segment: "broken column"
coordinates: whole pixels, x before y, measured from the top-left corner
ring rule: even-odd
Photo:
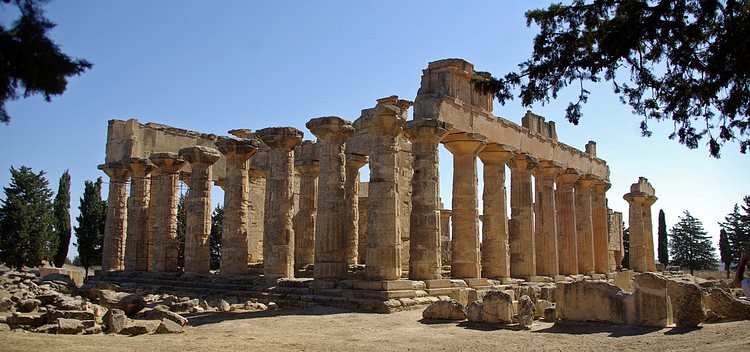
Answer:
[[[506,145],[490,143],[478,154],[483,163],[484,182],[483,199],[482,254],[482,277],[495,279],[510,278],[510,253],[508,231],[507,194],[505,185],[506,177],[506,164],[513,156],[517,149]]]
[[[224,183],[224,210],[222,226],[220,273],[223,275],[246,275],[248,271],[248,252],[249,208],[249,160],[257,151],[260,142],[255,139],[220,138],[215,142],[219,150],[226,158],[226,167]]]
[[[406,123],[404,130],[412,144],[413,161],[412,198],[412,209],[410,219],[410,247],[409,278],[413,280],[432,280],[441,278],[440,227],[439,177],[438,168],[439,164],[438,145],[442,138],[446,136],[452,125],[435,119],[417,119]]]
[[[407,110],[411,102],[399,99],[395,96],[379,99],[372,116],[363,116],[365,127],[372,138],[370,156],[370,180],[368,188],[369,201],[367,233],[367,248],[365,273],[368,280],[396,280],[401,278],[401,228],[399,222],[399,190],[397,186],[397,180],[399,173],[397,167],[397,137],[401,132],[407,116]]]
[[[150,246],[149,217],[150,191],[151,180],[150,175],[157,167],[146,158],[140,157],[132,157],[127,161],[127,166],[131,175],[131,180],[130,195],[128,203],[127,234],[125,252],[125,264],[124,269],[128,271],[148,271],[150,268]]]
[[[452,192],[453,196],[452,209],[452,246],[451,275],[455,278],[481,278],[479,225],[477,155],[485,147],[487,138],[481,134],[460,132],[447,135],[443,140],[444,146],[453,156],[453,187]]]
[[[557,211],[558,254],[559,272],[563,275],[578,275],[578,258],[576,228],[576,210],[574,185],[580,176],[580,173],[574,169],[565,169],[557,175],[557,189],[556,193]]]
[[[318,204],[315,234],[315,252],[314,279],[345,279],[348,271],[347,256],[346,252],[348,241],[344,232],[345,217],[348,212],[346,208],[346,192],[344,186],[346,180],[344,147],[346,140],[355,132],[351,122],[335,116],[330,116],[311,119],[305,126],[318,138],[317,142],[320,161],[320,169],[318,179]]]
[[[531,179],[532,171],[538,166],[539,162],[537,158],[527,154],[517,154],[507,163],[511,170],[511,197],[510,201],[511,211],[511,218],[509,222],[509,243],[511,254],[511,276],[515,278],[529,278],[536,275],[536,264],[534,230],[533,195]]]
[[[595,180],[589,175],[581,177],[575,184],[575,200],[576,222],[576,229],[578,256],[578,271],[580,274],[589,275],[593,273],[595,268],[594,249],[593,231],[592,210],[592,187]]]
[[[294,243],[293,218],[294,197],[293,186],[294,159],[293,152],[294,148],[302,142],[303,132],[291,127],[274,127],[257,130],[256,135],[270,148],[269,155],[269,173],[266,185],[264,233],[264,276],[269,279],[294,277]]]
[[[554,181],[556,176],[562,167],[561,163],[545,160],[540,162],[535,179],[536,183],[535,214],[535,247],[537,271],[537,275],[554,277],[559,274],[556,214],[555,185]]]
[[[186,162],[175,153],[169,152],[153,153],[148,159],[158,167],[158,182],[156,202],[153,247],[153,272],[175,272],[179,270],[178,261],[179,241],[177,237],[177,206],[179,198],[178,190],[179,180],[179,170]]]
[[[106,173],[109,177],[109,189],[107,207],[107,216],[105,224],[105,229],[102,247],[102,271],[116,271],[124,269],[124,255],[126,240],[127,210],[127,181],[129,174],[127,167],[121,162],[114,162],[97,166],[98,168]]]
[[[296,271],[314,263],[315,236],[318,190],[318,181],[319,167],[318,146],[313,141],[307,140],[301,143],[295,150],[295,167],[300,174],[299,208],[294,218],[295,249],[294,254],[295,260],[294,264]]]
[[[631,185],[630,192],[624,195],[624,199],[629,202],[629,222],[630,240],[629,263],[631,270],[641,272],[652,270],[649,264],[654,262],[653,247],[653,242],[651,232],[651,206],[656,200],[655,193],[653,188],[646,178],[640,177],[638,182]]]
[[[346,156],[345,171],[346,169],[345,189],[346,193],[345,202],[346,215],[344,225],[344,232],[347,239],[347,247],[346,252],[347,264],[352,265],[358,264],[360,255],[359,252],[359,208],[359,186],[360,182],[359,169],[365,165],[368,159],[366,155],[348,153]]]
[[[609,273],[609,252],[608,239],[609,235],[608,226],[606,197],[605,194],[610,187],[610,183],[602,180],[597,180],[594,184],[592,190],[592,223],[594,246],[594,255],[595,265],[594,270],[598,273]]]

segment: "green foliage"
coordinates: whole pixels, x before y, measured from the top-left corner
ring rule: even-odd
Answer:
[[[177,227],[176,231],[179,242],[178,253],[178,266],[184,268],[185,246],[185,240],[187,225],[187,216],[186,197],[184,193],[180,193],[177,206]]]
[[[54,231],[58,244],[56,252],[53,259],[54,265],[59,268],[63,266],[66,260],[71,237],[71,222],[69,210],[70,208],[70,175],[67,169],[60,178],[57,194],[53,202],[54,222]]]
[[[630,235],[629,228],[625,228],[623,231],[623,245],[624,251],[623,258],[621,263],[621,267],[624,268],[629,268],[629,257],[630,247],[629,249],[630,243]]]
[[[719,224],[726,235],[726,239],[728,243],[728,251],[726,260],[722,254],[722,261],[731,263],[730,269],[734,269],[739,262],[742,251],[750,249],[750,196],[743,197],[744,205],[735,204],[733,211],[725,217],[725,222]]]
[[[727,233],[723,228],[720,232],[719,242],[719,246],[720,258],[724,265],[724,270],[726,271],[727,279],[729,279],[730,275],[731,268],[732,262],[732,250]]]
[[[66,90],[68,77],[78,75],[91,68],[92,64],[85,60],[73,59],[61,52],[59,48],[48,36],[48,32],[56,25],[45,18],[40,5],[45,3],[49,0],[13,0],[22,15],[10,28],[0,25],[0,89],[0,122],[8,123],[10,119],[5,106],[6,102],[18,99],[20,95],[26,97],[36,94],[42,94],[46,100],[50,101],[52,95],[60,95]]]
[[[681,267],[690,269],[691,275],[696,270],[712,270],[716,268],[717,259],[714,252],[715,250],[710,238],[704,229],[701,221],[695,218],[686,210],[677,224],[672,227],[670,231],[672,263]]]
[[[95,183],[86,179],[83,197],[80,200],[80,204],[79,208],[80,214],[76,219],[78,226],[74,228],[77,240],[78,257],[79,265],[85,267],[87,277],[90,266],[101,265],[103,240],[107,213],[107,202],[101,199],[101,193],[102,179],[100,176]]]
[[[21,165],[20,169],[10,168],[11,180],[9,187],[4,188],[6,199],[1,201],[2,205],[0,209],[0,259],[7,264],[20,270],[24,266],[40,266],[43,260],[47,260],[52,257],[56,248],[56,243],[53,230],[52,207],[52,192],[48,187],[48,182],[44,176],[44,171],[35,174],[30,168]]]
[[[665,266],[669,264],[668,239],[667,229],[664,210],[660,210],[658,218],[658,258],[659,262]]]
[[[539,26],[530,58],[519,65],[519,72],[511,72],[500,78],[479,76],[474,79],[475,89],[491,94],[503,103],[513,98],[513,90],[518,89],[522,105],[529,106],[537,102],[545,103],[557,98],[557,93],[571,84],[579,88],[578,99],[567,106],[566,119],[576,125],[582,116],[581,109],[590,96],[585,84],[604,80],[612,83],[613,92],[641,118],[642,136],[650,136],[648,121],[672,120],[674,131],[669,137],[692,149],[697,147],[703,138],[707,136],[710,155],[719,158],[721,146],[726,142],[738,141],[741,153],[745,153],[750,145],[750,66],[746,64],[750,50],[750,0],[575,0],[568,4],[552,4],[546,9],[531,10],[525,14],[528,27],[533,23]]]
[[[212,270],[216,270],[220,268],[221,258],[221,246],[223,227],[223,206],[218,203],[212,214],[211,219],[211,231],[209,239],[210,253],[210,266]]]

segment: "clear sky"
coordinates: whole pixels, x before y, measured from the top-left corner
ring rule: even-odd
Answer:
[[[12,120],[9,125],[0,125],[0,186],[7,187],[10,178],[9,167],[25,165],[46,172],[53,192],[63,171],[69,168],[72,178],[72,218],[76,217],[84,182],[105,175],[95,167],[104,161],[107,120],[137,118],[143,123],[156,122],[181,128],[224,135],[231,129],[294,126],[304,131],[307,139],[315,138],[303,126],[312,117],[335,115],[354,121],[363,109],[374,106],[376,99],[392,95],[414,100],[422,71],[430,61],[458,57],[473,63],[477,70],[503,75],[529,56],[536,28],[526,28],[524,11],[548,5],[550,1],[225,1],[57,0],[45,6],[47,17],[58,26],[50,33],[66,54],[92,61],[94,68],[70,81],[66,93],[47,103],[39,95],[7,104]],[[575,87],[550,104],[533,106],[530,110],[556,122],[560,141],[582,150],[588,140],[597,140],[598,155],[610,165],[612,187],[607,194],[610,207],[627,215],[628,204],[621,198],[640,175],[649,178],[659,199],[653,206],[654,230],[659,209],[665,209],[668,228],[674,225],[685,209],[702,221],[708,233],[718,239],[719,223],[749,191],[750,156],[740,154],[736,144],[726,145],[719,160],[709,157],[705,146],[693,151],[666,138],[673,128],[669,123],[650,123],[655,135],[650,138],[640,138],[639,119],[616,99],[607,82],[591,88],[593,92],[579,127],[567,123],[563,117],[567,99],[576,94]],[[450,154],[441,153],[441,193],[444,204],[450,205],[451,177]],[[505,106],[496,105],[494,114],[518,123],[526,110],[514,100]],[[16,15],[10,5],[0,3],[0,22],[6,27]],[[214,205],[223,199],[218,192],[214,194]]]

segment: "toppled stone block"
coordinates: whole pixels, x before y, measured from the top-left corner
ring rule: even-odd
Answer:
[[[549,322],[555,322],[557,319],[556,307],[554,306],[550,306],[546,308],[545,307],[543,317],[544,321]]]
[[[677,327],[695,327],[705,320],[707,316],[704,306],[704,296],[703,291],[700,286],[694,283],[686,282],[680,282],[672,280],[668,280],[667,285],[668,294],[672,305],[672,311],[674,322]]]
[[[546,308],[550,307],[554,304],[553,303],[545,299],[538,299],[538,300],[535,305],[535,319],[539,319],[543,317],[544,317],[545,312]]]
[[[491,291],[486,294],[482,303],[480,306],[481,310],[479,316],[478,321],[489,323],[511,323],[512,321],[513,309],[512,296],[506,292],[502,291]]]
[[[219,301],[217,307],[220,312],[230,312],[231,310],[231,305],[226,301],[222,299],[220,300]]]
[[[167,334],[180,333],[184,333],[184,328],[180,325],[171,320],[167,319],[162,319],[160,325],[156,328],[155,333],[158,334]]]
[[[35,311],[41,304],[41,301],[37,299],[21,299],[16,303],[16,307],[17,311],[27,313]]]
[[[48,322],[53,323],[57,321],[61,318],[65,319],[88,320],[94,320],[96,317],[94,311],[90,310],[78,311],[69,310],[71,311],[66,311],[51,309],[47,311],[47,318]]]
[[[716,315],[723,317],[723,320],[745,320],[750,319],[750,301],[735,298],[727,292],[719,288],[713,288],[705,298],[706,308],[710,309]]]
[[[528,295],[523,295],[519,300],[520,311],[518,315],[518,322],[521,327],[525,329],[531,329],[531,325],[533,324],[535,309],[535,305],[531,299]]]
[[[44,325],[31,329],[32,332],[53,334],[57,333],[58,328],[58,324],[44,324]]]
[[[578,281],[578,282],[559,284],[556,291],[556,309],[558,318],[562,320],[583,321],[596,321],[607,322],[617,324],[627,324],[627,315],[624,301],[630,295],[622,290],[618,287],[607,283],[586,281]]]
[[[665,327],[671,324],[673,319],[671,305],[669,297],[667,293],[667,279],[660,274],[649,272],[637,274],[634,279],[634,302],[630,303],[629,308],[630,310],[628,324],[634,325],[647,326]]]
[[[169,320],[181,326],[187,325],[188,321],[187,319],[177,313],[166,310],[156,309],[144,309],[136,315],[140,318],[148,320]]]
[[[141,296],[134,294],[130,294],[121,298],[117,304],[117,308],[118,308],[124,311],[126,315],[130,316],[134,316],[136,314],[146,306],[146,302]]]
[[[83,332],[84,328],[84,324],[80,320],[72,319],[59,318],[57,321],[57,334],[79,334]]]
[[[11,311],[15,304],[10,298],[7,298],[3,297],[5,298],[0,298],[0,312],[6,312]]]
[[[120,330],[119,334],[133,336],[148,334],[152,333],[157,329],[160,324],[160,322],[144,320],[136,320],[124,328]]]
[[[423,318],[427,319],[450,320],[465,320],[467,317],[467,312],[465,306],[454,299],[446,301],[439,301],[432,304],[425,309],[422,314]]]
[[[46,316],[45,314],[29,313],[14,313],[13,315],[6,318],[6,323],[11,326],[21,326],[38,327],[43,325],[47,323]]]
[[[126,314],[122,310],[115,308],[111,309],[104,315],[103,320],[107,333],[113,333],[117,334],[127,326],[128,320]]]

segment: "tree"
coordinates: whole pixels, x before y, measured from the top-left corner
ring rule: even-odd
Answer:
[[[750,143],[750,72],[745,59],[750,56],[750,2],[743,0],[573,0],[571,4],[552,4],[546,9],[537,9],[526,12],[527,25],[535,24],[539,26],[530,58],[519,65],[518,72],[511,72],[500,78],[479,76],[474,79],[474,87],[481,92],[492,94],[502,103],[514,98],[514,89],[519,89],[518,96],[525,107],[539,101],[543,104],[557,98],[557,93],[571,84],[579,88],[576,102],[570,102],[566,110],[566,119],[576,125],[582,116],[581,108],[588,100],[590,93],[586,85],[604,80],[611,82],[613,92],[641,118],[642,136],[650,136],[648,121],[672,120],[674,131],[669,137],[692,149],[697,147],[703,138],[707,136],[710,155],[719,158],[722,144],[738,140],[741,153],[746,153]]]
[[[658,258],[659,262],[665,266],[669,264],[668,240],[667,235],[667,229],[664,211],[660,209],[658,220]]]
[[[701,221],[694,217],[686,210],[677,224],[670,229],[672,263],[679,266],[690,270],[691,275],[697,270],[710,270],[715,269],[717,259],[714,252],[714,248],[708,235],[704,229]]]
[[[185,244],[185,240],[187,225],[187,215],[186,198],[184,193],[180,193],[177,206],[177,223],[176,234],[179,242],[178,253],[178,266],[184,268]]]
[[[2,205],[0,209],[0,259],[7,264],[20,270],[25,266],[39,266],[43,261],[51,258],[57,248],[54,239],[52,213],[52,192],[48,187],[48,182],[44,176],[44,171],[35,174],[30,168],[21,165],[20,169],[10,168],[11,180],[9,187],[4,188],[6,199],[1,201]]]
[[[27,97],[37,94],[42,94],[47,101],[51,101],[51,96],[61,94],[67,89],[67,77],[79,75],[93,66],[90,62],[80,59],[73,59],[61,52],[57,44],[48,37],[48,31],[55,27],[54,23],[45,18],[41,6],[50,0],[2,0],[6,3],[13,2],[19,9],[21,16],[9,29],[0,24],[0,92],[0,122],[8,123],[11,119],[5,107],[6,102],[18,99],[20,95]]]
[[[719,224],[722,229],[726,234],[729,247],[729,253],[730,257],[728,259],[731,263],[730,269],[734,269],[739,262],[742,251],[750,249],[750,196],[743,197],[744,205],[735,204],[732,212],[725,217],[725,222]]]
[[[211,219],[211,231],[209,239],[210,253],[210,268],[213,270],[219,269],[221,260],[221,247],[223,223],[223,206],[218,203],[212,214]]]
[[[629,270],[629,257],[630,247],[629,249],[630,243],[630,238],[629,228],[625,228],[623,231],[623,245],[624,251],[623,258],[621,263],[621,267],[624,268],[628,268]]]
[[[60,178],[57,194],[53,203],[54,221],[53,226],[55,235],[58,244],[56,252],[53,259],[54,265],[59,268],[63,266],[67,258],[68,248],[70,243],[71,233],[71,222],[69,210],[70,208],[70,175],[67,169]]]
[[[724,269],[728,280],[730,278],[730,274],[732,262],[732,250],[727,233],[724,229],[720,230],[719,244],[720,258],[724,265]]]
[[[102,257],[102,249],[107,211],[107,202],[101,198],[101,193],[102,179],[100,176],[95,183],[89,180],[85,181],[84,193],[81,199],[79,208],[80,214],[76,219],[78,226],[74,228],[77,240],[78,258],[80,265],[84,267],[86,276],[88,276],[88,270],[91,266],[100,265]]]

